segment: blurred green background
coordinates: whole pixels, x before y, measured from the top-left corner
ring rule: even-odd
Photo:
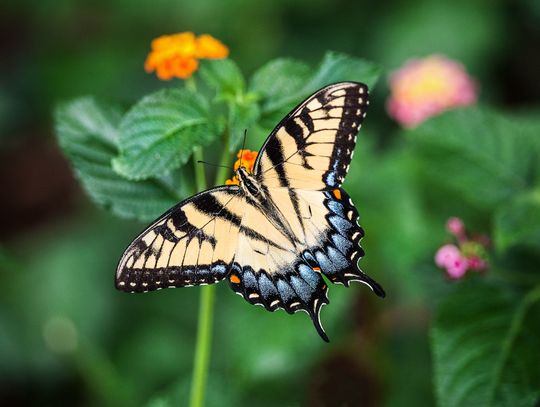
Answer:
[[[363,269],[383,285],[388,297],[382,302],[359,285],[346,289],[337,285],[330,288],[331,305],[321,313],[332,342],[324,345],[304,314],[291,316],[249,306],[223,284],[217,291],[215,331],[207,402],[208,406],[435,406],[428,329],[435,302],[452,287],[432,263],[433,253],[445,239],[444,223],[449,216],[461,215],[472,229],[489,232],[491,222],[481,207],[457,196],[454,201],[427,182],[418,184],[405,163],[416,158],[401,154],[398,126],[388,118],[384,104],[388,94],[387,75],[410,58],[440,53],[462,62],[479,84],[481,102],[515,112],[528,112],[540,97],[540,2],[531,0],[503,1],[432,1],[274,0],[126,1],[19,0],[0,4],[0,40],[2,56],[0,82],[0,178],[2,182],[0,266],[0,404],[17,406],[186,405],[190,381],[199,290],[192,288],[134,296],[115,291],[113,284],[116,261],[143,224],[118,219],[91,204],[74,177],[53,136],[52,112],[56,103],[89,93],[126,106],[163,84],[142,69],[152,39],[162,34],[186,31],[212,34],[230,47],[232,57],[247,76],[273,57],[289,56],[315,64],[327,50],[341,51],[379,63],[383,70],[345,187],[355,199],[366,233]]]

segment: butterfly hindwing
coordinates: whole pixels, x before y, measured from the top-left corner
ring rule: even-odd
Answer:
[[[126,250],[119,263],[116,276],[116,287],[122,291],[135,292],[142,292],[171,287],[180,287],[213,283],[222,280],[229,273],[234,257],[237,237],[240,229],[241,218],[237,215],[244,200],[237,186],[215,188],[198,194],[179,204],[163,215],[136,238]]]
[[[269,213],[263,214],[259,207],[252,205],[247,199],[238,238],[236,256],[228,278],[231,288],[251,304],[260,305],[270,311],[283,309],[289,313],[304,311],[309,314],[317,330],[323,339],[328,340],[320,323],[319,315],[321,306],[328,303],[327,292],[327,287],[318,270],[314,268],[303,255],[303,246],[298,238],[292,237],[290,233],[286,233],[283,227],[271,221],[273,216]]]
[[[364,235],[364,231],[358,224],[358,213],[350,197],[342,188],[334,188],[323,192],[322,205],[318,207],[313,204],[313,212],[318,214],[312,223],[312,235],[318,234],[317,243],[311,245],[309,249],[322,272],[331,282],[349,286],[350,281],[356,281],[366,284],[379,296],[384,297],[385,293],[380,285],[360,270],[357,263],[364,254],[360,241]],[[299,196],[309,202],[310,197],[313,203],[315,191],[298,191]]]
[[[328,187],[339,187],[347,173],[354,150],[358,131],[365,116],[369,102],[367,85],[351,82],[343,82],[325,87],[304,101],[280,122],[265,142],[255,165],[255,173],[267,187],[287,187],[314,190],[322,190]]]

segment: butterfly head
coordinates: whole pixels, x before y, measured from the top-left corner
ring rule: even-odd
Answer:
[[[259,183],[255,177],[247,171],[247,170],[244,166],[240,166],[236,172],[236,176],[238,177],[240,187],[244,190],[245,193],[252,196],[256,198],[260,198],[263,194]]]

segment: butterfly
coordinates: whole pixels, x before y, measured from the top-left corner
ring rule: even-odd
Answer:
[[[124,252],[117,269],[116,286],[120,291],[145,292],[170,287],[183,287],[216,283],[226,279],[233,290],[251,304],[260,305],[271,312],[281,308],[290,314],[303,310],[310,316],[317,331],[324,341],[329,341],[320,321],[320,309],[329,302],[327,295],[328,288],[323,275],[331,282],[348,286],[351,281],[365,283],[377,296],[384,297],[385,293],[379,284],[360,270],[356,262],[365,254],[358,243],[365,233],[357,223],[358,213],[350,198],[341,185],[349,169],[359,130],[369,104],[367,86],[361,83],[341,82],[324,87],[298,105],[273,130],[261,148],[251,174],[241,165],[236,172],[240,185],[219,186],[194,195],[167,211],[140,234]]]

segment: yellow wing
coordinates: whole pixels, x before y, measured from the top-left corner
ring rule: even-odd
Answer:
[[[320,190],[330,187],[334,188],[340,186],[348,170],[356,142],[357,135],[367,111],[368,102],[368,87],[362,83],[343,82],[323,88],[303,102],[281,121],[268,138],[262,148],[255,165],[254,173],[263,185],[269,188],[276,187],[286,187],[311,190]]]
[[[116,287],[122,291],[135,292],[143,292],[170,287],[180,287],[213,283],[222,280],[230,270],[236,249],[241,220],[236,214],[243,204],[245,200],[239,188],[235,186],[214,188],[196,195],[180,203],[164,214],[136,238],[125,251],[118,265],[116,276]]]

